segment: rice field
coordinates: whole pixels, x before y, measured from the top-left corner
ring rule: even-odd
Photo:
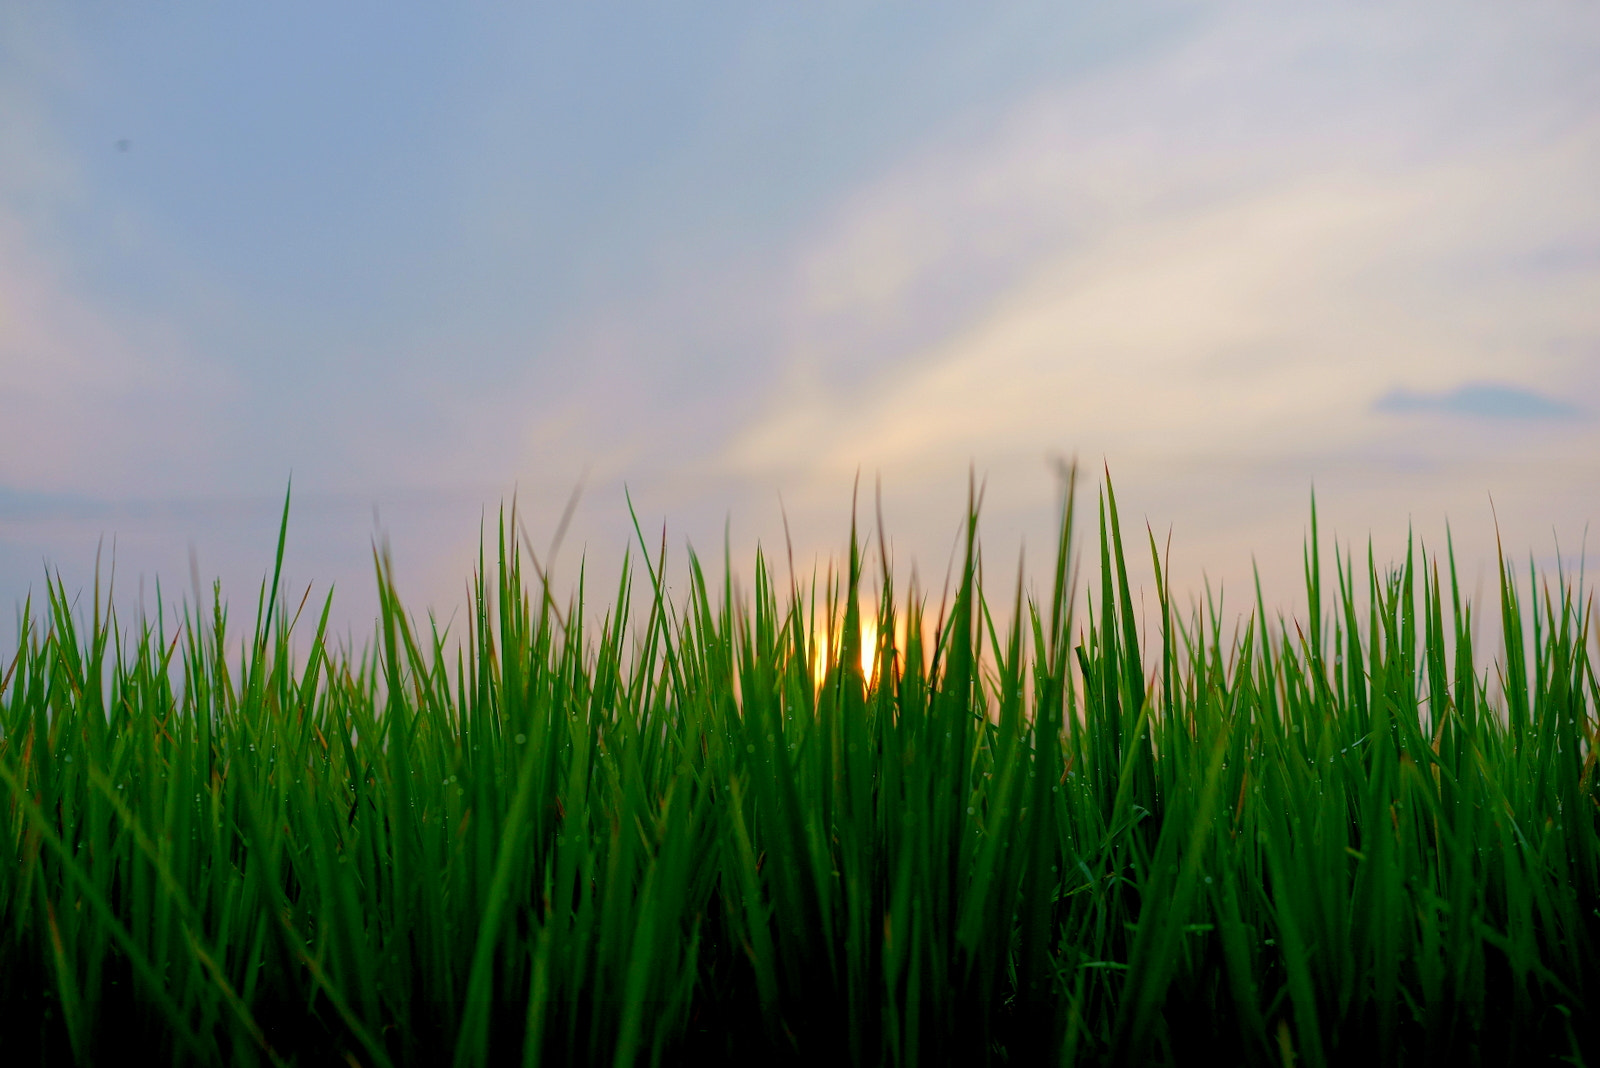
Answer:
[[[53,580],[42,603],[23,606],[21,642],[0,656],[0,1057],[7,1065],[93,1063],[314,1065],[689,1064],[1573,1064],[1600,1063],[1600,792],[1596,792],[1594,610],[1581,581],[1501,563],[1495,604],[1463,600],[1451,555],[1406,545],[1396,564],[1319,542],[1312,508],[1304,615],[1221,618],[1210,606],[1172,603],[1154,539],[1124,536],[1108,479],[1086,524],[1068,487],[1043,594],[982,566],[976,503],[946,590],[894,589],[880,531],[855,531],[836,575],[796,580],[786,562],[757,556],[749,589],[641,537],[615,590],[549,590],[513,515],[503,516],[479,560],[471,619],[452,631],[404,610],[382,553],[373,555],[382,611],[368,646],[344,649],[327,634],[331,602],[294,601],[279,587],[288,503],[275,568],[243,626],[221,596],[130,622]],[[1158,585],[1147,612],[1129,592],[1129,556],[1149,553]],[[1475,615],[1498,621],[1498,648],[1474,649]]]

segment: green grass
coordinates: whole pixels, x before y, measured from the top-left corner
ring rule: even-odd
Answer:
[[[1500,571],[1501,649],[1483,658],[1447,552],[1359,570],[1347,548],[1323,567],[1312,510],[1305,619],[1231,619],[1169,603],[1154,539],[1158,624],[1144,646],[1123,538],[1108,482],[1080,598],[1069,491],[1046,596],[1029,598],[1021,581],[984,587],[974,506],[947,597],[891,589],[882,557],[864,561],[856,531],[841,575],[800,588],[758,557],[747,597],[688,555],[686,599],[664,597],[665,545],[633,554],[605,614],[527,581],[512,516],[476,574],[473,618],[455,635],[407,616],[376,553],[382,615],[369,649],[341,650],[327,638],[328,607],[287,602],[274,569],[250,634],[237,635],[221,599],[124,630],[100,602],[76,614],[58,578],[0,674],[0,803],[8,855],[0,870],[0,1054],[7,1063],[324,1064],[988,1063],[1495,1064],[1599,1061],[1600,817],[1595,779],[1597,685],[1587,593],[1566,578]],[[864,634],[879,644],[871,677],[860,669]]]

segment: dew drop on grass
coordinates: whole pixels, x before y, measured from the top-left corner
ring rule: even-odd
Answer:
[[[747,747],[747,752],[754,753],[755,749],[754,744],[748,744]]]
[[[525,733],[518,733],[515,737],[515,742],[517,745],[521,745],[525,744],[527,739]]]

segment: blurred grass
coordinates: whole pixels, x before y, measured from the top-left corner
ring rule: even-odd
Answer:
[[[1592,605],[1580,581],[1500,570],[1501,649],[1480,661],[1450,552],[1358,571],[1347,547],[1326,576],[1312,512],[1305,620],[1269,617],[1263,604],[1235,627],[1210,608],[1172,605],[1152,537],[1160,628],[1143,646],[1110,480],[1099,499],[1096,585],[1080,601],[1069,482],[1047,597],[1005,587],[998,623],[984,586],[974,501],[960,571],[937,607],[921,589],[893,590],[886,560],[865,561],[856,530],[840,573],[803,589],[758,557],[747,597],[689,553],[684,603],[665,598],[666,545],[631,556],[607,614],[592,619],[581,586],[565,605],[526,576],[513,513],[474,577],[474,616],[459,636],[417,622],[397,603],[386,559],[374,553],[383,612],[368,650],[335,649],[320,618],[280,594],[282,547],[246,640],[234,638],[222,598],[122,630],[96,591],[85,619],[57,578],[0,677],[0,802],[9,857],[0,870],[0,1052],[6,1063],[372,1064],[839,1062],[852,1064],[1577,1063],[1595,1059],[1600,925]],[[633,582],[653,591],[645,619],[629,617]],[[308,654],[297,663],[291,633],[317,619]]]

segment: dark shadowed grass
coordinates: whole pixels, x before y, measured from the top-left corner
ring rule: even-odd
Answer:
[[[1595,1061],[1600,887],[1591,603],[1566,577],[1499,575],[1503,647],[1480,658],[1449,553],[1358,570],[1348,549],[1323,567],[1313,509],[1304,621],[1256,613],[1238,624],[1170,603],[1153,539],[1160,627],[1141,645],[1114,496],[1102,493],[1091,590],[1080,600],[1069,489],[1046,598],[1017,586],[985,595],[975,509],[946,604],[868,577],[856,536],[837,579],[801,590],[758,556],[748,597],[688,556],[689,595],[678,605],[664,598],[665,547],[630,558],[605,615],[525,580],[513,516],[474,578],[474,616],[458,636],[416,623],[396,602],[386,560],[375,557],[383,614],[368,650],[336,650],[325,635],[329,608],[285,602],[274,570],[246,640],[236,639],[223,601],[124,631],[100,607],[75,615],[59,579],[0,676],[0,799],[8,857],[0,870],[0,1044],[6,1063],[371,1064],[893,1063],[1490,1064]],[[654,591],[644,618],[629,617],[633,583]],[[300,663],[290,633],[314,628]]]

